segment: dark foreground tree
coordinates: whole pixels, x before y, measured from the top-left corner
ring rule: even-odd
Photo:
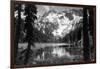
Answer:
[[[89,32],[88,26],[89,22],[88,15],[88,9],[89,8],[85,7],[83,9],[84,16],[83,14],[83,36],[84,34],[83,40],[84,44],[83,42],[84,46],[84,50],[83,48],[84,55],[83,53],[84,57],[85,62],[86,61],[90,61],[90,48],[89,41],[89,37],[88,30]]]
[[[18,49],[18,44],[20,35],[20,31],[21,19],[21,4],[17,4],[17,6],[16,4],[14,8],[16,9],[13,11],[18,11],[18,16],[15,18],[17,22],[15,23],[16,29],[15,27],[16,33],[15,32],[16,35],[15,48],[14,50],[15,52],[15,56],[14,54],[15,58],[17,57]],[[18,18],[17,19],[17,17],[18,17]]]
[[[36,9],[35,5],[29,4],[27,4],[25,8],[25,13],[26,17],[25,22],[26,22],[25,26],[25,30],[26,34],[27,34],[26,39],[28,43],[28,44],[25,56],[24,64],[28,64],[28,63],[30,56],[31,46],[33,45],[34,47],[34,42],[33,44],[34,41],[33,36],[34,38],[33,34],[34,35],[33,31],[34,33],[33,29],[34,30],[33,26],[35,18],[36,20],[37,18],[35,14],[37,13],[37,9]]]

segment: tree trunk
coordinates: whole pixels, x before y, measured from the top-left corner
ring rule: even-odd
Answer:
[[[84,47],[83,51],[84,61],[90,61],[90,52],[89,47],[90,49],[89,45],[90,47],[89,43],[89,39],[88,30],[88,13],[87,15],[88,10],[87,12],[88,8],[84,7],[83,10],[83,15],[84,13],[83,18],[83,45]]]
[[[31,47],[31,41],[29,39],[28,44],[28,46],[26,51],[25,56],[24,64],[26,65],[28,63],[30,55]]]
[[[18,50],[18,44],[20,35],[20,31],[21,19],[21,5],[19,3],[18,10],[18,23],[16,23],[16,38],[15,42],[16,40],[15,51],[15,58],[17,56]]]

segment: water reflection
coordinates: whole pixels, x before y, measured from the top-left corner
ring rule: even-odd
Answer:
[[[83,57],[82,59],[83,55],[80,51],[76,50],[75,52],[75,50],[71,50],[71,48],[72,44],[66,43],[35,43],[35,48],[33,48],[35,53],[35,55],[33,57],[33,62],[39,62],[39,64],[43,62],[48,63],[46,62],[51,63],[55,63],[62,62],[62,63],[66,61],[67,62],[78,61],[83,59]],[[77,53],[78,51],[78,55]]]

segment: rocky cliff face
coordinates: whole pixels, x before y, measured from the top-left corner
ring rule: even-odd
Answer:
[[[80,12],[83,12],[79,10],[75,11],[77,10],[66,11],[58,12],[54,10],[50,10],[50,11],[46,13],[41,17],[39,18],[37,23],[36,24],[36,28],[38,28],[38,30],[42,32],[44,34],[46,34],[50,36],[51,37],[52,35],[53,39],[56,39],[63,38],[65,35],[70,33],[70,31],[72,31],[76,28],[76,24],[80,24],[81,22],[79,21],[83,20],[82,13]]]

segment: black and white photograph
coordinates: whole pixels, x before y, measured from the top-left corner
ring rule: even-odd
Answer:
[[[11,17],[12,15],[13,22],[12,20],[13,26],[13,40],[12,40],[14,43],[12,48],[14,49],[13,52],[14,63],[16,66],[19,65],[47,65],[72,63],[79,62],[88,62],[95,61],[95,48],[94,44],[95,40],[94,28],[94,19],[92,16],[94,15],[93,10],[93,9],[86,7],[71,6],[57,5],[49,4],[51,5],[44,3],[46,4],[33,3],[26,3],[28,2],[16,3],[16,1],[13,5],[12,9],[13,11]]]

